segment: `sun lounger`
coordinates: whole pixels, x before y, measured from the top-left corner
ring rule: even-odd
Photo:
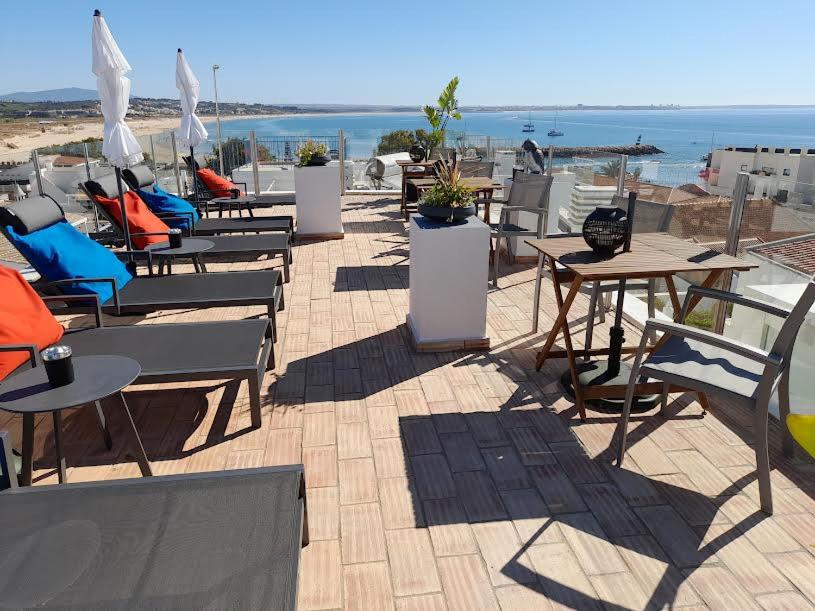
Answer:
[[[0,535],[0,566],[9,567],[9,577],[0,582],[0,599],[15,608],[68,609],[260,609],[275,611],[295,610],[301,547],[309,542],[303,465],[283,466],[73,484],[14,488],[0,492],[0,523],[8,525]]]
[[[207,235],[218,235],[232,233],[256,233],[283,232],[294,233],[294,221],[292,216],[288,215],[280,216],[247,217],[231,218],[201,218],[194,223],[191,234],[202,236]],[[144,190],[152,189],[154,182],[153,176],[145,166],[138,166],[122,172],[125,181],[131,188],[135,185]],[[110,189],[106,184],[106,191],[119,193]],[[97,179],[98,183],[104,179]],[[144,168],[146,172],[140,169]]]
[[[62,210],[53,200],[43,197],[34,197],[0,208],[0,228],[9,240],[45,280],[43,288],[56,289],[64,293],[85,295],[98,294],[102,311],[115,315],[145,313],[160,310],[264,305],[276,331],[276,311],[284,307],[281,273],[275,270],[176,275],[157,277],[135,276],[113,253],[78,231],[65,220]],[[88,308],[76,306],[77,312]]]
[[[206,259],[237,255],[258,256],[266,253],[270,259],[277,255],[282,255],[284,282],[290,282],[291,237],[289,232],[276,232],[257,235],[216,235],[207,237],[215,246],[201,255]],[[88,181],[80,186],[94,204],[101,215],[110,223],[117,239],[123,238],[123,230],[118,218],[113,215],[101,199],[115,202],[114,206],[118,206],[118,194],[115,182],[111,177],[105,177],[97,181]],[[139,215],[152,217],[149,221],[153,227],[167,224],[169,230],[171,220],[180,220],[185,229],[192,225],[191,215],[177,214],[173,217],[156,215],[142,198],[136,195],[137,199],[133,200],[139,208]],[[133,232],[131,227],[131,235],[138,237],[139,232]],[[163,240],[166,236],[158,236],[155,240]]]

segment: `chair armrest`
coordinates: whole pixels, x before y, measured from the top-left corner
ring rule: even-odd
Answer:
[[[11,344],[9,345],[0,345],[0,352],[28,352],[31,367],[36,367],[38,363],[37,355],[40,353],[35,344]]]
[[[773,305],[766,302],[739,294],[712,288],[706,288],[699,286],[693,285],[688,288],[682,310],[682,314],[680,320],[684,321],[692,295],[697,295],[701,297],[714,299],[748,307],[762,311],[768,314],[780,317],[785,318],[790,314],[790,310]]]
[[[536,214],[544,214],[548,213],[548,209],[535,207],[521,206],[516,205],[514,206],[509,206],[505,205],[502,207],[502,211],[514,212],[515,211],[524,211]]]
[[[647,336],[650,331],[659,331],[669,335],[673,335],[701,342],[709,345],[727,350],[735,354],[762,364],[777,367],[781,365],[782,361],[781,357],[775,355],[738,341],[709,331],[673,322],[653,319],[647,319],[643,336]]]
[[[61,302],[65,303],[74,302],[85,302],[91,299],[95,302],[95,319],[97,328],[103,327],[101,308],[101,303],[98,295],[94,294],[89,294],[87,295],[52,295],[41,296],[42,301],[47,305],[51,302]],[[48,307],[50,311],[52,308]]]
[[[51,286],[58,287],[64,285],[68,285],[82,283],[106,283],[110,284],[113,290],[113,299],[117,314],[120,314],[120,303],[118,287],[116,280],[113,278],[74,278],[68,279],[50,281],[44,284],[44,286]],[[98,295],[94,293],[88,293],[87,295],[92,295],[98,299]]]

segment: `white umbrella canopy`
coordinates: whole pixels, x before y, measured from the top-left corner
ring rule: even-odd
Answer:
[[[93,62],[92,71],[97,77],[97,86],[100,97],[102,113],[104,118],[103,146],[102,153],[111,164],[118,168],[125,168],[143,161],[142,149],[124,120],[128,109],[130,90],[130,80],[124,76],[131,68],[118,46],[100,12],[96,10],[93,18],[92,41]]]
[[[142,149],[124,120],[128,109],[130,89],[130,80],[124,76],[131,68],[114,39],[100,11],[96,9],[93,16],[92,39],[92,71],[97,77],[97,84],[104,121],[102,154],[115,168],[126,250],[131,251],[132,247],[121,175],[121,169],[137,164],[143,160]]]
[[[181,124],[176,133],[179,141],[183,144],[190,147],[196,147],[208,138],[208,133],[204,126],[195,113],[200,96],[200,83],[188,64],[182,50],[178,48],[176,68],[176,86],[179,90],[182,113]]]

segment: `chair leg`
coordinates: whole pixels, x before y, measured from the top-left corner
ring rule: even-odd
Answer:
[[[636,384],[639,377],[639,373],[645,350],[647,338],[643,335],[638,352],[632,367],[630,378],[627,386],[623,411],[621,417],[616,434],[618,436],[617,459],[617,467],[621,467],[625,456],[626,446],[627,427],[630,415],[630,411],[633,403]]]
[[[492,271],[493,275],[493,284],[494,288],[498,288],[498,272],[500,260],[500,247],[502,236],[500,229],[496,237],[495,247],[493,253],[493,267]]]
[[[773,512],[772,491],[770,477],[770,469],[768,449],[768,412],[766,403],[761,410],[759,401],[756,406],[754,417],[754,422],[755,448],[761,510],[770,516]],[[769,402],[769,397],[766,397],[765,402]]]
[[[647,306],[648,318],[654,318],[656,313],[655,302],[656,279],[649,279],[648,283],[647,302]],[[656,333],[651,331],[648,338],[649,345],[655,344],[656,340]]]
[[[789,367],[783,372],[778,389],[779,405],[779,413],[782,430],[782,447],[784,455],[789,458],[794,457],[794,446],[792,437],[787,424],[787,418],[790,412],[789,379]]]
[[[598,282],[593,282],[592,286],[589,306],[587,320],[585,341],[584,344],[586,350],[590,350],[592,345],[595,320],[598,299],[600,295],[599,292],[600,286]]]

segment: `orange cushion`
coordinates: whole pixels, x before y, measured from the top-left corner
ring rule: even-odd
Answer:
[[[220,176],[210,169],[206,168],[198,169],[196,173],[199,178],[206,186],[215,197],[230,197],[231,191],[238,188],[232,181]]]
[[[142,233],[161,232],[165,234],[169,231],[168,225],[153,213],[141,199],[135,191],[128,191],[124,195],[129,231],[133,233]],[[118,199],[112,199],[96,196],[96,201],[105,208],[108,214],[116,220],[120,227],[122,227],[121,209]],[[138,249],[143,249],[149,244],[167,241],[168,235],[156,235],[152,236],[132,236],[132,243]]]
[[[64,330],[48,309],[45,304],[19,273],[8,268],[0,266],[0,341],[0,345],[23,344],[35,344],[41,350],[57,341],[62,337]],[[0,381],[30,358],[28,352],[0,352]]]

